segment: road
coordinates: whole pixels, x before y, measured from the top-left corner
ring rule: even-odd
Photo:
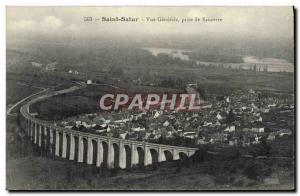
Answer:
[[[13,105],[9,108],[7,110],[7,115],[12,116],[18,116],[14,113],[15,114],[11,114],[11,111],[15,108],[21,104],[25,101],[35,96],[43,93],[49,90],[49,88],[45,88],[47,89],[43,89],[43,90],[36,93],[30,95],[24,98]]]
[[[33,87],[36,88],[43,89],[43,90],[36,93],[32,94],[27,97],[24,98],[13,105],[9,108],[7,110],[7,115],[12,116],[17,116],[14,112],[12,115],[12,110],[21,104],[25,101],[26,101],[31,98],[35,96],[43,93],[49,90],[51,88],[45,88],[36,86],[31,86]],[[75,83],[79,85],[79,86],[86,87],[86,84],[84,82],[74,81],[73,82]],[[70,90],[68,89],[64,89],[66,90],[61,90],[61,93],[66,93]],[[20,82],[17,84],[26,86],[30,86],[32,85],[29,85],[24,83],[20,83]]]

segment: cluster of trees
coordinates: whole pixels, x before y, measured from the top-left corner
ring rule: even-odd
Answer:
[[[167,78],[163,78],[160,83],[160,86],[165,87],[179,89],[184,89],[186,85],[186,81],[185,83],[184,80],[180,78],[176,78],[168,77]]]
[[[172,138],[160,137],[159,139],[151,141],[159,144],[162,144],[176,146],[180,146],[191,147],[195,147],[195,140],[193,140],[189,138],[181,137],[177,135],[176,135]]]

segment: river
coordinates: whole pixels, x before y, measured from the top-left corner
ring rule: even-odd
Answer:
[[[253,69],[255,65],[257,71],[262,71],[266,68],[268,72],[294,72],[294,65],[286,60],[285,59],[273,58],[259,58],[255,56],[244,56],[243,59],[244,63],[223,63],[209,62],[201,61],[201,59],[192,59],[197,62],[196,63],[200,65],[200,64],[208,66],[217,66],[230,67],[234,69]],[[149,47],[145,48],[141,48],[148,51],[153,55],[156,56],[159,54],[166,54],[170,56],[172,58],[178,58],[182,60],[188,61],[191,60],[187,54],[184,53],[186,52],[190,52],[192,51],[188,50],[169,48],[162,48],[152,47]]]

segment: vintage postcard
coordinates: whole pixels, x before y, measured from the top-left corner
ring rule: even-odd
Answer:
[[[295,106],[294,7],[230,7],[204,6],[144,7],[118,6],[110,7],[34,6],[7,6],[6,12],[6,190],[56,190],[141,191],[266,190],[295,190]]]

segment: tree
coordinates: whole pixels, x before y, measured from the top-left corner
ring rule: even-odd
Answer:
[[[179,89],[184,89],[185,85],[183,80],[179,78],[178,78],[175,83],[175,87]]]
[[[205,89],[199,87],[200,88],[197,88],[198,93],[199,92],[201,98],[205,100],[206,100],[207,96],[206,98],[206,94]]]
[[[201,148],[195,152],[195,154],[191,157],[193,162],[196,163],[198,163],[204,161],[208,156],[207,149],[203,147]]]
[[[267,137],[262,137],[260,140],[261,144],[260,145],[260,155],[263,155],[268,156],[270,154],[271,146],[267,143],[266,138]]]
[[[265,164],[261,163],[253,162],[247,166],[243,172],[243,174],[249,178],[250,179],[257,180],[261,180],[263,177],[268,176],[271,174],[271,170],[269,166]]]
[[[170,87],[171,88],[175,87],[175,82],[173,78],[169,77],[161,81],[161,86],[166,87]]]
[[[122,71],[124,70],[119,67],[112,66],[111,68],[110,66],[110,71],[109,69],[110,73],[111,73],[118,76],[122,76],[124,72]]]

